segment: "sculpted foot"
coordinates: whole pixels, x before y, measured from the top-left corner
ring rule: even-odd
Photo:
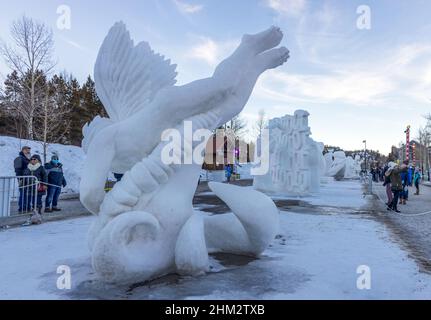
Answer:
[[[242,44],[252,48],[255,52],[255,54],[258,54],[275,47],[279,45],[283,37],[283,34],[280,28],[274,26],[260,33],[253,35],[245,35],[242,40]]]
[[[284,64],[289,58],[290,57],[288,48],[282,47],[280,48],[273,49],[271,50],[263,53],[257,56],[257,64],[260,68],[261,73],[262,72],[268,69],[273,69],[278,67]]]

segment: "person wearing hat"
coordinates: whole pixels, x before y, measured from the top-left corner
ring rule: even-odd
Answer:
[[[392,171],[396,166],[396,163],[395,163],[391,161],[387,164],[384,176],[385,176],[385,178],[383,186],[387,187],[386,188],[387,199],[388,199],[387,203],[388,208],[391,208],[392,206],[393,198],[392,187],[390,177],[390,175]]]
[[[400,212],[397,207],[398,201],[402,192],[403,192],[403,185],[402,181],[401,174],[407,172],[408,168],[407,166],[408,162],[404,161],[404,163],[400,166],[394,163],[390,166],[386,173],[386,176],[390,178],[391,184],[391,189],[393,193],[393,199],[392,203],[388,206],[387,210],[392,210],[398,213]]]
[[[48,179],[48,185],[47,196],[45,200],[45,212],[60,211],[62,210],[57,206],[59,197],[61,192],[61,188],[67,185],[63,172],[62,165],[59,161],[58,155],[54,154],[51,158],[50,162],[45,164],[45,168],[47,173]]]
[[[31,148],[28,146],[23,146],[20,152],[18,157],[14,161],[14,169],[17,177],[21,177],[24,176],[24,171],[27,167],[30,161],[31,155]],[[18,178],[19,189],[18,212],[21,213],[29,212],[31,208],[30,207],[27,201],[27,197],[25,193],[25,188],[23,187],[25,183],[24,178]]]
[[[37,201],[36,205],[39,214],[41,214],[42,208],[42,199],[43,195],[45,195],[47,187],[46,188],[47,179],[47,175],[45,169],[41,163],[41,159],[39,155],[35,154],[36,155],[31,156],[30,161],[23,173],[24,176],[35,176],[39,184],[34,186],[33,181],[29,181],[27,185],[28,199],[28,203],[34,208],[35,195],[37,191]]]

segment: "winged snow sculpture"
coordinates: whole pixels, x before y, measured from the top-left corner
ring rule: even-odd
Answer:
[[[217,67],[212,77],[196,81],[183,86],[175,86],[176,66],[152,51],[148,43],[142,42],[135,46],[123,23],[116,23],[110,30],[101,47],[95,66],[95,80],[97,92],[110,118],[97,117],[83,128],[84,136],[83,147],[87,155],[86,165],[83,171],[80,189],[81,202],[97,217],[89,232],[89,246],[92,252],[92,263],[97,275],[109,282],[124,282],[148,280],[173,272],[195,275],[207,271],[209,267],[208,252],[225,252],[259,256],[274,237],[278,227],[278,211],[272,200],[263,194],[253,190],[224,184],[210,183],[210,189],[230,206],[233,213],[219,215],[205,216],[193,212],[192,202],[200,172],[201,166],[196,164],[168,165],[161,161],[161,150],[166,143],[161,141],[162,131],[172,128],[182,128],[184,120],[192,121],[193,129],[214,129],[225,123],[242,110],[249,98],[258,78],[265,70],[275,68],[286,62],[290,52],[284,47],[276,48],[284,35],[276,26],[255,35],[245,35],[236,51]],[[110,171],[125,174],[109,193],[105,194],[104,189],[105,180]],[[180,158],[187,151],[184,147],[179,154],[174,155]]]

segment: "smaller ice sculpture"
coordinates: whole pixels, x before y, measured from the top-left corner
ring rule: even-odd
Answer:
[[[354,159],[350,156],[346,157],[345,173],[344,178],[348,179],[352,179],[356,177],[355,164]]]
[[[319,158],[319,172],[320,176],[325,176],[327,168],[326,160],[323,155],[324,149],[324,143],[320,142],[316,142],[317,148],[318,148],[317,153],[317,154]]]
[[[333,153],[334,160],[331,166],[328,171],[328,176],[334,177],[336,181],[337,180],[341,180],[344,178],[346,170],[346,156],[344,152],[342,151],[337,151]]]
[[[359,177],[362,169],[361,170],[363,161],[360,156],[361,155],[356,155],[354,159],[354,165],[355,171],[355,175]]]
[[[325,176],[329,176],[329,171],[332,166],[334,160],[333,157],[333,152],[326,152],[328,153],[324,154],[325,166]]]
[[[264,175],[259,175],[254,177],[254,188],[266,192],[303,196],[312,193],[318,192],[320,187],[320,178],[324,171],[324,161],[322,152],[323,148],[323,144],[319,144],[310,138],[311,131],[308,125],[308,120],[309,112],[302,110],[296,110],[293,116],[287,115],[281,118],[277,118],[270,120],[268,125],[269,133],[269,171]]]

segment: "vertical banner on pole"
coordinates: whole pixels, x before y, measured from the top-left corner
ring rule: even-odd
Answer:
[[[408,125],[406,131],[405,130],[406,136],[406,160],[410,160],[410,125]]]

